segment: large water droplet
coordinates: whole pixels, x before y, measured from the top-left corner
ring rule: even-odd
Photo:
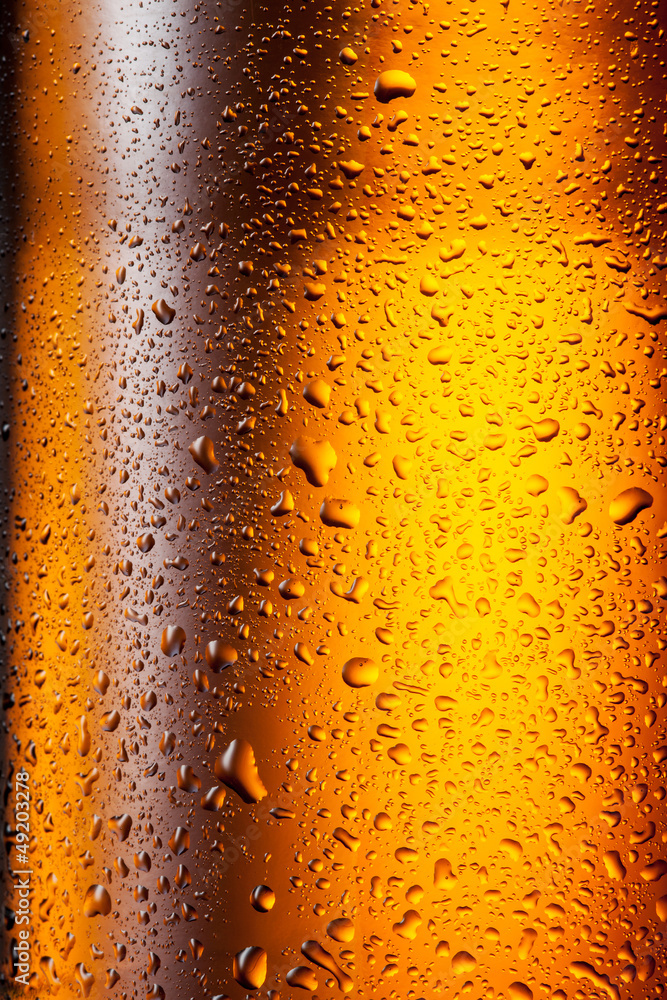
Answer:
[[[85,896],[83,909],[85,916],[90,917],[101,915],[105,916],[109,914],[111,910],[111,898],[106,888],[99,884],[93,884],[88,889]]]
[[[653,505],[653,496],[645,490],[638,487],[632,487],[623,491],[611,501],[609,508],[609,515],[616,524],[621,526],[632,522],[642,510],[649,508]]]
[[[164,654],[171,657],[180,654],[184,647],[186,640],[186,634],[184,629],[180,626],[168,626],[163,631],[161,639],[161,649]]]
[[[254,990],[259,989],[265,981],[267,972],[267,953],[263,948],[256,946],[249,946],[236,954],[233,963],[233,975],[238,984],[245,989]]]
[[[257,803],[268,794],[262,782],[258,772],[253,749],[250,743],[243,739],[235,739],[215,762],[214,769],[217,778],[229,788],[236,792],[246,803]]]
[[[170,325],[176,314],[174,309],[167,304],[163,297],[153,303],[151,307],[154,314],[162,325]]]
[[[202,435],[189,445],[188,449],[193,459],[207,474],[211,474],[218,469],[219,463],[216,458],[215,454],[213,441],[206,435]]]
[[[346,661],[342,668],[342,673],[343,679],[348,686],[355,688],[360,688],[372,685],[377,681],[379,674],[379,669],[376,663],[372,659],[365,657],[353,657]]]
[[[416,82],[412,76],[403,70],[385,70],[377,78],[374,87],[374,93],[379,103],[387,103],[399,97],[410,98],[416,91]]]

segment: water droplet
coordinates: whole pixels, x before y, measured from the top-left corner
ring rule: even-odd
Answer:
[[[207,435],[202,435],[189,445],[188,449],[195,462],[208,474],[215,472],[219,468],[219,463],[216,458],[213,441]]]
[[[190,834],[187,828],[178,825],[168,842],[169,849],[178,857],[188,851],[190,846]]]
[[[511,1000],[533,1000],[533,992],[525,983],[516,981],[509,985],[508,990]]]
[[[653,505],[653,496],[645,490],[638,487],[632,487],[623,491],[612,500],[609,507],[609,515],[616,524],[621,526],[632,522],[642,510],[649,508]]]
[[[379,103],[387,103],[399,97],[407,98],[412,97],[416,89],[416,80],[406,72],[399,70],[385,70],[377,78],[374,87],[374,93]]]
[[[354,64],[358,61],[358,56],[351,47],[347,46],[341,50],[339,56],[340,61],[345,65],[350,66]]]
[[[452,959],[452,972],[456,975],[468,974],[474,970],[477,964],[476,960],[468,951],[462,950],[454,955]]]
[[[355,929],[352,920],[346,917],[342,917],[331,920],[327,926],[327,934],[334,940],[340,943],[348,943],[353,940]]]
[[[290,456],[294,465],[305,473],[307,479],[310,484],[318,487],[325,486],[329,480],[329,476],[337,463],[337,455],[328,440],[317,440],[304,436],[299,436],[292,444],[290,450]]]
[[[152,304],[151,309],[161,324],[170,326],[176,314],[174,309],[168,305],[164,298],[161,298]]]
[[[348,501],[341,499],[326,498],[322,504],[320,510],[320,517],[323,523],[328,526],[349,529],[357,528],[361,515],[360,509],[354,504]]]
[[[222,670],[235,664],[238,659],[238,654],[235,648],[221,639],[216,639],[209,642],[206,647],[205,654],[206,661],[209,667],[214,673],[218,673]]]
[[[184,647],[186,640],[186,634],[184,629],[179,626],[168,626],[162,631],[161,644],[161,649],[164,654],[171,657],[180,654]]]
[[[155,546],[155,537],[150,533],[146,533],[139,536],[136,541],[137,546],[142,553],[148,553]]]
[[[247,803],[257,803],[268,794],[260,778],[256,763],[253,749],[250,743],[243,739],[234,739],[215,762],[214,769],[216,777],[228,787],[234,791]]]
[[[269,886],[262,884],[258,884],[253,890],[250,896],[250,901],[253,908],[259,912],[266,913],[273,909],[276,897],[274,892]]]
[[[286,981],[289,986],[295,987],[312,992],[318,989],[318,982],[316,977],[311,968],[304,966],[298,966],[289,970],[286,975]]]
[[[90,917],[99,915],[106,916],[111,912],[111,899],[109,894],[105,887],[99,884],[93,884],[88,889],[84,901],[83,910],[85,916]]]
[[[342,667],[342,676],[345,683],[349,686],[355,688],[360,688],[370,686],[378,680],[379,674],[379,669],[376,663],[372,659],[365,657],[354,657],[347,660]]]
[[[249,946],[236,954],[233,961],[233,976],[239,985],[248,990],[255,990],[261,988],[266,978],[267,972],[267,952],[259,946]]]
[[[177,775],[177,784],[179,789],[192,793],[198,792],[201,787],[201,780],[194,772],[193,768],[189,765],[181,765],[178,770]]]
[[[323,409],[329,405],[331,394],[331,388],[327,382],[320,378],[316,378],[307,383],[303,391],[304,398],[315,407]]]

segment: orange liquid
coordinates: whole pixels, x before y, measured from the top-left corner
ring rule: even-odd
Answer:
[[[31,774],[31,984],[42,996],[259,997],[510,998],[654,997],[664,992],[665,841],[665,468],[664,109],[662,22],[654,5],[423,4],[374,0],[364,6],[127,3],[104,11],[63,2],[17,9],[6,35],[5,180],[5,393],[7,490],[5,762]],[[4,981],[16,990],[10,952],[20,926],[7,919]],[[8,801],[10,865],[17,869],[12,790]]]

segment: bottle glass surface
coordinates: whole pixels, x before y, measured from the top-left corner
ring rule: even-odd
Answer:
[[[375,1],[308,3],[26,0],[2,14],[2,167],[3,749],[5,820],[3,990],[101,998],[379,997],[509,1000],[656,997],[664,991],[665,851],[665,537],[665,115],[664,21],[657,3]]]

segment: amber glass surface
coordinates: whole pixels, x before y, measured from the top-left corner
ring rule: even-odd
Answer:
[[[209,997],[522,1000],[648,999],[663,994],[667,908],[665,671],[667,578],[665,354],[665,20],[657,2],[471,0],[272,3],[223,0],[18,0],[3,5],[1,50],[2,344],[4,925],[2,995],[193,1000]],[[28,852],[17,824],[17,775],[30,787]],[[16,876],[29,859],[29,938]]]

